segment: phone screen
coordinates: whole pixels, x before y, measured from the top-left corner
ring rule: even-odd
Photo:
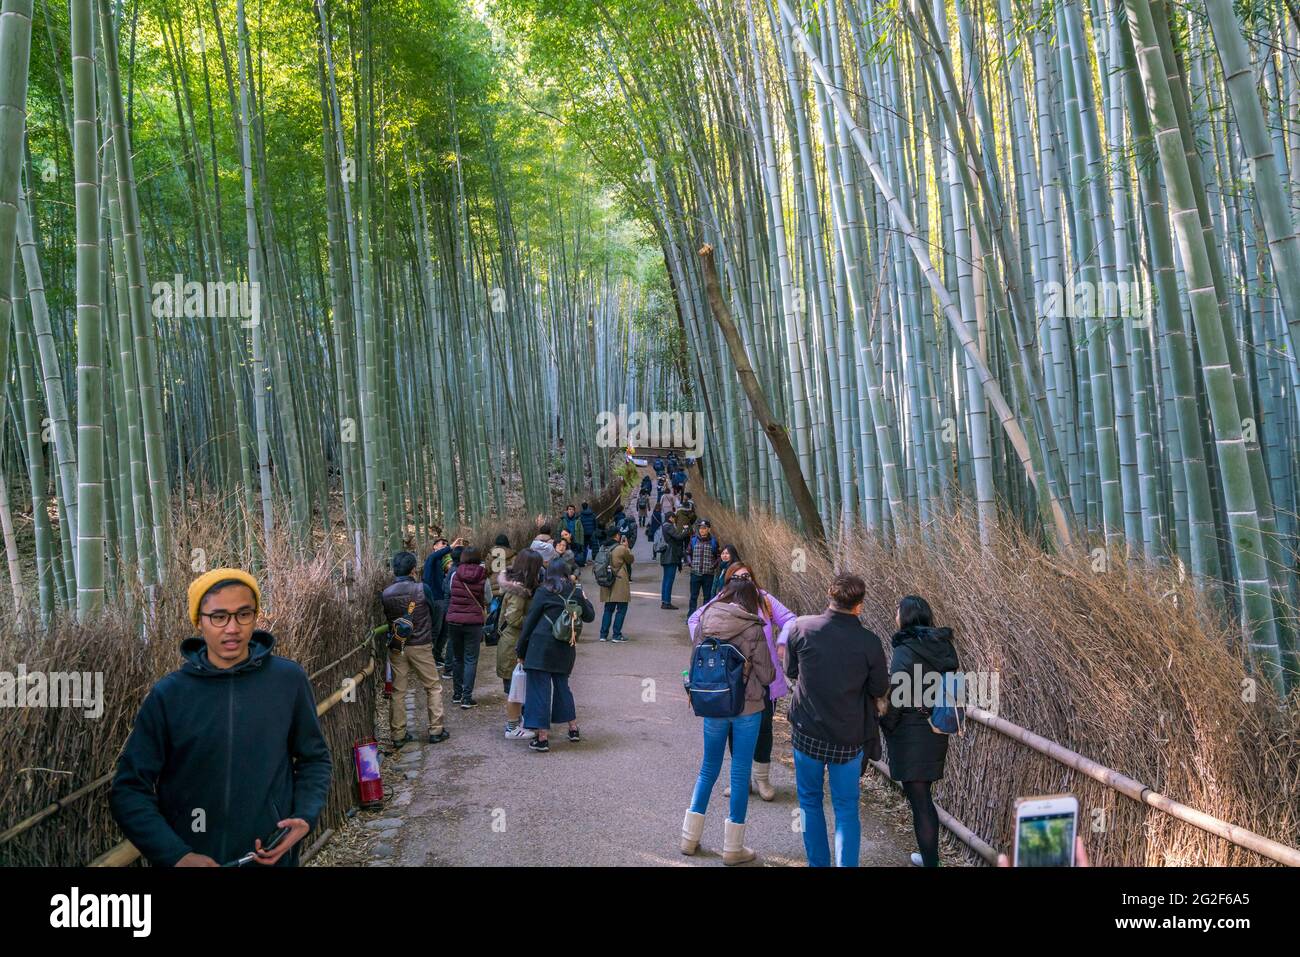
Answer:
[[[1076,823],[1076,815],[1073,811],[1019,817],[1015,867],[1070,867],[1072,862]]]

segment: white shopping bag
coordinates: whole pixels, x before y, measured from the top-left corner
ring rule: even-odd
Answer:
[[[517,664],[512,674],[508,701],[522,705],[525,701],[526,691],[526,674],[522,665]]]

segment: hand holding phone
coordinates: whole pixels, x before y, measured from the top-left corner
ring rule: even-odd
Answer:
[[[1076,851],[1081,842],[1077,835],[1078,801],[1074,795],[1049,795],[1047,796],[1018,798],[1015,803],[1014,840],[1012,860],[1015,867],[1076,867]]]
[[[254,850],[223,866],[242,867],[247,864],[255,862],[267,866],[273,865],[299,840],[311,829],[306,820],[299,818],[287,818],[277,823],[276,829],[264,840],[256,838]]]
[[[274,851],[282,841],[292,831],[291,827],[285,826],[277,829],[262,845],[261,850],[268,851]]]

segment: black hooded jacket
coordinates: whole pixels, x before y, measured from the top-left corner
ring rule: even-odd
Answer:
[[[927,689],[936,679],[930,677],[934,674],[961,670],[950,629],[921,626],[910,626],[892,635],[893,654],[890,664],[889,710],[880,720],[888,745],[888,767],[894,781],[937,781],[943,778],[948,748],[948,735],[934,733],[928,723]]]
[[[889,642],[893,647],[893,657],[889,663],[889,676],[901,674],[913,676],[913,668],[919,664],[923,682],[930,672],[958,671],[961,667],[957,662],[957,650],[953,645],[953,628],[928,628],[924,625],[914,624],[895,633]]]
[[[281,819],[298,817],[314,827],[328,795],[332,770],[330,753],[318,723],[313,692],[305,671],[293,661],[271,654],[274,636],[257,629],[250,640],[248,659],[229,669],[217,669],[208,660],[204,640],[197,636],[182,641],[183,666],[159,680],[145,699],[119,761],[110,791],[110,810],[125,835],[154,866],[172,866],[189,851],[207,855],[221,865],[253,850],[256,837],[265,841]],[[295,864],[302,841],[277,862],[285,867]]]

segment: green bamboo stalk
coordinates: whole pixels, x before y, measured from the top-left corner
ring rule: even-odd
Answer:
[[[1251,655],[1265,677],[1280,688],[1283,684],[1268,572],[1242,432],[1242,417],[1238,408],[1220,310],[1185,153],[1155,26],[1147,0],[1125,0],[1125,7],[1152,118],[1154,135],[1168,191],[1171,215],[1189,285],[1188,294],[1202,358],[1202,373],[1209,402],[1218,460],[1222,470],[1241,609],[1241,624]]]

